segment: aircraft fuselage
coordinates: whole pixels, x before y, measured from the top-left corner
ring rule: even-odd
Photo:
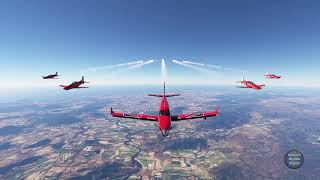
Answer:
[[[247,81],[242,81],[240,82],[249,88],[252,88],[258,90],[262,89],[262,87],[255,84],[250,81],[251,82]]]
[[[163,96],[160,105],[159,113],[158,124],[159,129],[163,136],[167,136],[171,127],[171,119],[169,105],[167,100],[165,96]]]
[[[49,75],[44,77],[42,78],[44,79],[53,79],[59,75]]]
[[[67,86],[64,86],[63,88],[64,90],[68,90],[72,89],[77,88],[81,85],[84,84],[82,81],[77,81],[75,82],[74,82],[71,84]]]
[[[269,74],[265,75],[266,78],[275,79],[280,79],[281,77],[282,76],[278,76],[273,74]]]

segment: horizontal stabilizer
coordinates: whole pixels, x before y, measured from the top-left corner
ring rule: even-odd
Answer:
[[[166,94],[165,97],[171,97],[176,96],[180,96],[180,94]],[[148,94],[148,96],[161,97],[163,97],[163,95],[157,94]]]
[[[148,94],[148,96],[161,97],[163,97],[163,95],[157,94]]]
[[[165,96],[167,97],[180,96],[180,94],[166,94]]]

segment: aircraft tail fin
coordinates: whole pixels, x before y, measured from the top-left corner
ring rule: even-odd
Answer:
[[[163,95],[159,94],[148,94],[148,96],[161,97],[167,97],[180,96],[180,94],[166,94],[165,88],[166,89],[165,83],[164,81],[163,88]]]
[[[218,115],[219,114],[219,110],[217,105],[215,111]]]
[[[165,81],[164,83],[163,92],[163,96],[165,96],[165,88],[166,90]]]
[[[84,79],[84,76],[82,76],[81,82],[85,83],[89,83],[90,82],[86,82]]]

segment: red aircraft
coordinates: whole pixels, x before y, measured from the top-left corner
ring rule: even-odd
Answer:
[[[242,79],[241,81],[237,81],[244,85],[245,86],[236,86],[239,88],[250,88],[258,90],[262,89],[263,86],[266,86],[264,84],[260,85],[258,85],[254,83],[251,81],[244,80],[244,78],[242,75]]]
[[[164,88],[163,95],[155,94],[148,94],[148,96],[161,97],[162,99],[160,105],[159,115],[137,114],[130,114],[119,112],[114,112],[111,106],[111,115],[114,117],[127,118],[143,120],[158,122],[158,127],[160,131],[163,136],[167,136],[172,128],[171,123],[173,121],[178,121],[191,119],[202,118],[206,119],[207,117],[216,116],[219,114],[218,109],[217,107],[215,111],[200,113],[183,114],[177,115],[170,115],[169,105],[167,99],[165,98],[169,97],[178,96],[181,94],[165,94],[165,82],[164,84]]]
[[[266,73],[265,76],[266,78],[273,79],[279,79],[282,77],[274,74]]]
[[[81,77],[83,78],[79,81],[76,81],[72,83],[71,84],[66,86],[67,85],[61,85],[59,86],[63,87],[64,90],[68,90],[78,88],[90,88],[88,87],[81,87],[79,86],[85,83],[89,83],[90,82],[85,82],[84,80],[84,76]]]
[[[46,76],[42,76],[43,79],[58,79],[56,78],[55,77],[59,76],[57,72],[54,74],[53,74]]]

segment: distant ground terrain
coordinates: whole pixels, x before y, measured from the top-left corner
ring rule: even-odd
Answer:
[[[70,94],[65,97],[19,100],[12,102],[8,101],[0,104],[0,179],[129,179],[151,178],[172,179],[216,179],[220,180],[237,179],[320,179],[320,94],[314,91],[276,90],[270,90],[256,91],[244,89],[227,89],[209,87],[200,90],[190,88],[180,92],[183,96],[169,99],[172,114],[212,110],[215,106],[219,106],[220,116],[204,120],[200,119],[173,123],[173,128],[168,137],[163,137],[158,130],[156,123],[129,119],[117,119],[110,116],[109,111],[111,106],[116,110],[138,113],[140,112],[157,113],[159,104],[159,98],[146,97],[146,92],[141,92],[126,90],[123,94],[117,93]],[[294,170],[286,167],[283,161],[284,156],[290,149],[296,149],[302,152],[305,158],[304,165],[299,169]]]

